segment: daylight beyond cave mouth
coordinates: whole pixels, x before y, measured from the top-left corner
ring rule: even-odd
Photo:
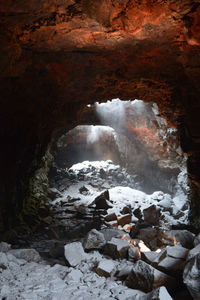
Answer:
[[[68,132],[60,138],[57,144],[58,148],[57,154],[55,158],[55,162],[59,168],[69,169],[72,165],[86,160],[91,161],[112,160],[114,164],[117,164],[127,169],[128,173],[138,177],[140,184],[140,189],[147,193],[151,193],[160,190],[173,196],[177,193],[179,184],[178,181],[182,181],[187,182],[186,167],[186,161],[180,147],[177,136],[177,132],[174,128],[169,128],[165,120],[161,118],[156,103],[146,103],[141,100],[127,101],[121,101],[119,98],[114,100],[87,106],[87,114],[94,119],[95,113],[100,121],[100,125],[81,125]]]

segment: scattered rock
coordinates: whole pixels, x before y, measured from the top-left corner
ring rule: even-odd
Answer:
[[[123,209],[119,212],[124,215],[129,214],[133,213],[132,212],[131,206],[127,206],[123,207]]]
[[[131,271],[131,272],[125,282],[126,284],[129,288],[138,289],[144,292],[149,292],[152,290],[154,281],[154,274],[152,269],[149,265],[144,262],[140,260],[134,264],[134,265]]]
[[[151,205],[151,206],[143,210],[144,217],[144,221],[152,225],[159,225],[161,213],[160,215],[160,209],[155,206],[156,205]]]
[[[129,214],[127,215],[122,216],[124,217],[118,218],[118,224],[122,226],[122,227],[127,224],[131,223],[132,219],[132,216]]]
[[[86,253],[85,253],[81,243],[79,242],[75,242],[65,245],[64,250],[65,257],[67,261],[70,266],[74,266],[78,265],[81,261],[85,260],[87,257]]]
[[[87,188],[84,186],[82,186],[79,190],[79,192],[83,195],[87,195],[89,191],[88,188]]]
[[[187,287],[191,295],[194,299],[199,299],[200,297],[200,253],[198,253],[198,254],[189,260],[186,265],[183,274],[183,280]]]
[[[141,255],[140,251],[138,247],[130,247],[128,250],[128,259],[132,261],[135,261],[141,259]]]
[[[9,251],[11,249],[11,245],[5,242],[0,242],[0,252],[4,252],[5,253]]]
[[[173,300],[173,299],[170,295],[167,290],[163,285],[162,287],[160,287],[147,294],[147,295],[145,300]]]
[[[37,263],[42,261],[42,260],[38,252],[34,249],[13,249],[9,251],[9,254],[11,254],[15,256],[15,257],[19,259],[23,259],[27,261],[28,262],[37,262]]]
[[[107,242],[107,243],[104,248],[104,252],[108,255],[114,258],[126,258],[128,253],[129,245],[128,241],[116,238],[112,238],[111,241]]]
[[[106,243],[106,241],[104,237],[103,233],[100,232],[95,229],[92,229],[88,234],[85,240],[84,245],[84,249],[88,250],[95,249],[99,249],[103,247]]]
[[[101,261],[98,266],[96,270],[96,272],[99,276],[110,277],[115,267],[114,263],[110,260],[105,259]]]
[[[112,207],[111,203],[109,201],[110,199],[108,190],[107,190],[101,194],[97,197],[96,197],[94,202],[95,202],[97,210],[98,209],[107,209]]]
[[[113,214],[109,214],[104,217],[104,220],[108,222],[117,220],[117,217],[115,213],[111,213]]]

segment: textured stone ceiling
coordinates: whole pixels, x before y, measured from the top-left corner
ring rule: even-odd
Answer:
[[[199,120],[200,104],[199,98],[200,90],[200,1],[186,0],[137,0],[65,0],[15,0],[0,0],[0,22],[1,26],[0,39],[0,70],[1,120],[1,139],[3,143],[1,150],[3,177],[3,197],[11,198],[6,191],[11,190],[10,186],[16,185],[16,177],[20,180],[27,169],[31,169],[33,165],[33,159],[40,156],[50,140],[52,132],[78,124],[79,112],[85,104],[114,98],[129,99],[139,98],[144,100],[157,102],[163,114],[171,124],[179,127],[182,146],[184,151],[190,155],[189,169],[193,182],[200,181],[198,171],[200,164],[199,154],[200,148],[200,124]],[[199,192],[198,183],[194,188],[196,196]]]

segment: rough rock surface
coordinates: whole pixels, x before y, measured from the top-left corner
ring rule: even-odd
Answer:
[[[39,1],[8,1],[0,0],[1,24],[1,75],[0,94],[2,98],[1,111],[1,140],[4,141],[1,150],[1,216],[3,229],[10,228],[14,218],[16,207],[20,212],[23,207],[28,207],[24,219],[37,215],[37,206],[30,212],[32,197],[26,199],[24,185],[27,187],[32,174],[45,151],[53,133],[56,134],[64,128],[70,128],[80,122],[79,112],[86,104],[118,97],[124,99],[138,98],[147,101],[156,101],[163,115],[178,128],[183,151],[189,154],[188,171],[192,194],[191,208],[193,223],[198,224],[200,213],[199,205],[200,183],[199,172],[200,160],[199,131],[200,133],[199,114],[200,105],[199,98],[199,86],[200,70],[199,66],[200,26],[199,15],[200,11],[199,0],[186,1],[152,1],[105,1],[65,0],[43,2]]]

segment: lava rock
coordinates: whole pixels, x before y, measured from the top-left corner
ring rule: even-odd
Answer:
[[[160,213],[160,209],[155,206],[156,205],[151,205],[151,206],[143,210],[144,217],[144,221],[152,225],[159,225],[160,218],[161,214]]]
[[[85,253],[81,243],[79,242],[75,242],[65,245],[64,250],[65,257],[67,261],[70,266],[75,266],[79,264],[79,263],[87,258],[87,254]]]
[[[84,243],[84,249],[88,250],[95,249],[99,249],[103,247],[106,243],[106,241],[104,237],[103,233],[100,232],[95,229],[92,229],[88,234],[86,239]]]
[[[194,299],[199,299],[200,297],[200,253],[198,253],[198,254],[189,260],[186,265],[183,274],[183,280],[187,287],[191,295]]]
[[[104,252],[108,255],[114,258],[126,258],[128,253],[129,245],[128,241],[116,238],[112,238],[111,241],[110,241],[106,244],[104,248]]]
[[[142,213],[140,208],[138,208],[134,210],[133,213],[134,214],[136,218],[141,219],[142,219],[143,214]]]
[[[9,251],[9,254],[11,254],[17,258],[19,259],[23,259],[27,261],[28,262],[35,262],[37,263],[42,261],[41,257],[38,252],[34,249],[13,249]]]
[[[123,208],[120,212],[122,215],[131,214],[132,212],[131,206],[127,206],[123,207]]]
[[[129,288],[138,289],[144,292],[149,292],[152,290],[154,281],[154,273],[151,267],[143,261],[140,260],[136,262],[131,271],[131,272],[125,282],[126,284]]]
[[[145,300],[173,300],[173,299],[170,295],[167,290],[163,285],[162,287],[160,287],[147,294]]]
[[[0,252],[4,252],[5,253],[9,251],[10,249],[11,251],[11,245],[5,242],[0,242]]]
[[[110,200],[109,193],[107,189],[106,191],[101,194],[97,197],[96,197],[94,202],[95,202],[97,210],[98,209],[107,209],[112,207],[108,201]]]
[[[132,216],[129,214],[125,215],[123,217],[119,218],[118,219],[118,224],[122,226],[123,228],[123,226],[132,222]]]
[[[106,215],[104,218],[104,220],[108,222],[112,221],[117,220],[117,217],[115,213],[111,213],[113,214]]]
[[[114,263],[110,260],[105,259],[101,261],[98,266],[96,270],[96,272],[99,276],[110,277],[115,267]]]

